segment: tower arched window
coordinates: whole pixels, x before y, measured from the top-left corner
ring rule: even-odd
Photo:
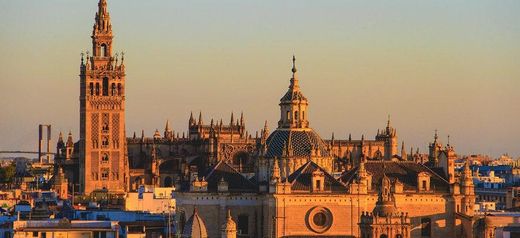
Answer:
[[[103,79],[103,83],[102,87],[103,85],[102,91],[103,89],[103,96],[108,96],[109,86],[108,78],[106,77],[104,78]]]
[[[297,109],[294,113],[294,120],[296,120],[297,122],[298,118],[298,112]]]
[[[100,51],[100,56],[102,57],[106,57],[108,55],[107,52],[107,48],[106,44],[101,44]]]
[[[118,83],[117,88],[118,96],[121,96],[122,94],[122,87],[121,83]]]
[[[89,87],[89,93],[90,95],[94,95],[94,86],[93,82],[90,82]]]
[[[287,119],[287,121],[290,121],[292,119],[290,118],[291,114],[290,111],[287,111],[286,115]]]
[[[115,96],[117,94],[116,91],[116,87],[115,83],[112,83],[111,86],[111,96]]]
[[[100,91],[100,87],[99,83],[96,83],[95,94],[97,96],[99,96]]]

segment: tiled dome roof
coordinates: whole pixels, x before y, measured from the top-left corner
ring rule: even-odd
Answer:
[[[207,230],[204,222],[200,216],[199,217],[198,212],[196,208],[195,207],[193,214],[187,221],[184,228],[182,236],[184,238],[206,238],[208,237],[207,232]]]
[[[326,145],[320,137],[315,131],[311,129],[301,130],[291,130],[277,129],[269,136],[266,143],[267,147],[266,156],[267,158],[282,157],[283,153],[283,149],[287,144],[288,141],[290,141],[290,148],[292,148],[292,157],[308,157],[312,154],[311,150],[312,148],[317,149],[320,151],[322,157],[326,157],[330,156]]]

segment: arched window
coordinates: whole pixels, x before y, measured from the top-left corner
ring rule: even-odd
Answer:
[[[115,83],[112,83],[111,86],[111,96],[115,96],[116,94],[116,87]]]
[[[102,57],[106,57],[108,55],[107,52],[107,48],[106,44],[102,44],[100,48],[100,56]]]
[[[103,92],[103,96],[108,96],[109,86],[108,78],[106,77],[104,78],[103,79],[103,89],[102,87]]]
[[[121,96],[122,94],[122,88],[121,83],[118,83],[117,88],[118,96]]]
[[[295,111],[294,114],[294,119],[297,120],[298,120],[298,111]]]
[[[102,161],[103,163],[107,163],[109,161],[109,157],[108,153],[104,153],[102,157]]]
[[[96,83],[95,93],[97,97],[98,96],[99,96],[100,91],[100,87],[99,83]]]
[[[302,120],[305,120],[305,111],[302,111]]]
[[[89,93],[90,95],[94,95],[94,84],[91,82],[89,85]]]
[[[290,118],[291,114],[290,111],[287,111],[286,115],[287,121],[288,121],[292,120]]]

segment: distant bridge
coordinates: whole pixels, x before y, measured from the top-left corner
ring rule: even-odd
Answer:
[[[39,152],[35,151],[37,152],[31,151],[0,151],[0,154],[39,154]],[[41,152],[42,155],[54,155],[57,153],[47,152]]]

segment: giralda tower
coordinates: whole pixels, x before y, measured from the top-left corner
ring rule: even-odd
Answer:
[[[80,74],[80,163],[80,189],[84,194],[88,194],[97,189],[107,189],[111,192],[123,192],[128,190],[129,176],[125,127],[125,76],[124,55],[113,54],[113,39],[112,28],[106,0],[100,0],[98,4],[98,11],[96,15],[92,36],[92,55],[87,54],[86,59],[81,59]]]

